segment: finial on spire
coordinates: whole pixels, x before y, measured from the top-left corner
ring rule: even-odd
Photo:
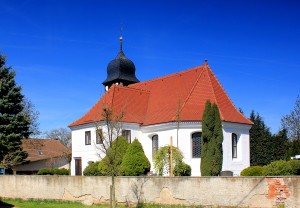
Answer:
[[[207,66],[208,65],[208,61],[206,57],[204,60],[204,65]]]
[[[122,51],[122,44],[123,38],[124,37],[120,36],[120,51]]]
[[[122,38],[123,28],[122,24],[121,22],[120,33],[120,39],[119,37],[120,41],[120,51],[122,51],[122,46],[123,36]]]

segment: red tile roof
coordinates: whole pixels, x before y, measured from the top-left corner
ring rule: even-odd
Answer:
[[[28,157],[25,159],[32,162],[35,161],[62,156],[68,153],[68,149],[58,140],[44,139],[23,139],[22,142],[22,149],[28,153]]]
[[[144,126],[154,124],[176,121],[176,114],[180,108],[180,121],[201,121],[206,101],[209,100],[213,103],[217,104],[219,108],[222,121],[247,124],[253,123],[237,110],[208,65],[204,65],[177,73],[147,81],[141,82],[127,86],[119,86],[113,85],[103,97],[83,116],[68,126],[71,127],[103,120],[101,113],[103,107],[107,106],[111,108],[117,113],[122,111],[125,112],[124,122],[138,123]]]

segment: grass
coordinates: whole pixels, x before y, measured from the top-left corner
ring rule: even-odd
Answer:
[[[97,208],[108,208],[109,206],[110,205],[105,205],[99,204],[90,206],[86,206],[79,202],[58,201],[52,200],[31,200],[13,199],[9,199],[5,198],[5,199],[0,198],[0,208],[80,208],[84,207]],[[202,206],[193,206],[173,205],[169,205],[149,204],[140,204],[142,205],[138,207],[140,208],[205,208]],[[278,206],[278,208],[282,208],[286,207],[283,204],[282,206]],[[121,205],[120,208],[124,208],[127,206]],[[217,206],[219,208],[223,208],[218,206]]]
[[[98,205],[86,206],[79,202],[58,201],[50,200],[32,200],[12,199],[0,199],[0,208],[10,208],[14,207],[17,208],[40,208],[38,207],[45,208],[76,208],[89,207],[93,208],[97,207],[106,208],[109,206],[105,205]]]

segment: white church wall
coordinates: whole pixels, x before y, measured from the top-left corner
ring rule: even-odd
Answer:
[[[173,146],[179,147],[179,148],[183,154],[184,158],[184,162],[188,164],[192,167],[192,176],[200,176],[200,158],[192,158],[192,148],[191,137],[192,133],[201,131],[201,122],[181,122],[178,132],[178,144],[177,141],[177,123],[169,123],[142,127],[141,130],[143,133],[143,138],[140,142],[142,143],[145,153],[151,163],[151,171],[155,172],[153,164],[152,155],[152,135],[158,135],[158,144],[159,148],[170,144],[170,138],[172,135],[172,142]]]
[[[122,129],[131,130],[131,141],[133,141],[136,137],[142,145],[145,153],[151,164],[151,170],[155,172],[153,164],[152,145],[152,135],[158,135],[158,146],[159,148],[170,144],[170,138],[172,135],[173,141],[173,146],[177,146],[182,151],[184,158],[184,162],[190,165],[192,169],[192,176],[200,176],[200,158],[192,158],[192,134],[196,132],[202,132],[201,122],[181,122],[178,132],[178,144],[177,141],[177,124],[175,123],[169,123],[140,127],[140,125],[131,123],[122,123]],[[223,122],[223,134],[224,138],[223,143],[223,165],[222,170],[228,170],[233,171],[234,175],[239,175],[242,170],[250,165],[249,140],[249,133],[250,125],[238,124]],[[75,176],[75,171],[74,158],[82,158],[82,172],[87,167],[90,161],[97,161],[101,159],[99,156],[100,151],[96,144],[96,130],[95,125],[92,124],[88,125],[84,125],[72,128],[72,157],[71,174]],[[232,138],[231,140],[232,132],[238,135],[237,158],[232,158]],[[85,131],[91,131],[91,145],[85,145]],[[105,125],[101,126],[101,127],[105,133],[106,131]]]
[[[90,161],[96,161],[100,159],[96,146],[96,135],[95,131],[96,129],[94,124],[89,124],[91,125],[85,125],[77,127],[78,128],[74,127],[72,129],[72,152],[71,171],[71,175],[75,175],[75,158],[81,158],[82,164],[82,171],[83,171]],[[91,134],[91,144],[86,146],[85,141],[85,132],[90,130]]]
[[[71,171],[71,175],[75,175],[75,159],[77,158],[81,158],[82,164],[82,174],[84,170],[87,166],[88,166],[90,162],[95,162],[101,160],[105,155],[101,148],[101,144],[96,144],[96,128],[95,124],[86,124],[88,125],[83,125],[76,127],[72,127],[72,152]],[[141,136],[140,128],[138,124],[124,123],[122,125],[122,129],[127,130],[131,130],[131,141],[132,141],[136,138],[142,137]],[[90,130],[91,134],[91,144],[87,145],[86,143],[85,145],[85,132]],[[107,130],[106,125],[105,127],[104,123],[99,123],[99,124],[98,128],[102,129],[104,135],[106,134]]]
[[[239,124],[233,123],[223,122],[223,133],[224,137],[223,146],[223,165],[222,170],[229,170],[233,172],[233,174],[238,176],[243,169],[249,167],[250,165],[250,148],[249,131],[251,127],[251,125]],[[238,139],[237,148],[237,158],[233,158],[232,155],[232,133],[236,134]]]

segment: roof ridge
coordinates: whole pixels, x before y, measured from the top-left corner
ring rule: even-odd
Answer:
[[[218,84],[224,92],[226,96],[229,100],[231,105],[233,106],[237,113],[238,113],[247,120],[251,121],[248,119],[250,118],[248,118],[242,113],[237,109],[235,105],[231,99],[228,95],[226,91],[222,85],[219,81],[214,74],[215,73],[211,73],[213,77],[214,77]],[[212,69],[208,66],[207,65],[207,69],[212,72]],[[209,75],[209,79],[211,83],[211,78]],[[215,91],[213,84],[212,86],[213,90]],[[222,117],[222,114],[220,110],[219,110],[221,115]],[[216,103],[217,101],[217,100],[215,97]],[[215,96],[215,93],[213,93],[214,95]]]
[[[182,74],[187,73],[193,70],[195,70],[201,67],[203,67],[203,65],[201,65],[191,68],[179,71],[179,72],[174,73],[159,77],[144,81],[141,82],[128,85],[129,86],[133,87],[131,86],[133,85],[141,85],[143,83],[153,82],[154,81],[163,79],[175,76],[179,74]]]
[[[194,84],[188,95],[185,100],[180,110],[181,112],[182,110],[186,104],[188,100],[193,92],[198,83],[198,81],[199,81],[202,74],[203,74],[203,69],[199,75],[198,75],[197,79]]]
[[[151,92],[148,90],[137,88],[133,87],[129,85],[128,86],[124,86],[116,85],[115,87],[122,89],[131,90],[144,92],[149,93]]]
[[[214,87],[212,83],[212,81],[210,75],[213,75],[214,77],[214,74],[208,65],[205,65],[205,68],[208,74],[209,82],[213,91],[213,95],[216,105],[217,103],[218,109],[219,107],[218,102],[216,96]],[[221,118],[224,118],[221,110],[219,110],[220,115],[221,119],[222,121],[223,119]],[[218,80],[219,79],[216,79],[221,88],[224,90],[224,89]],[[208,72],[212,72],[211,74]],[[228,95],[227,96],[228,98]]]

